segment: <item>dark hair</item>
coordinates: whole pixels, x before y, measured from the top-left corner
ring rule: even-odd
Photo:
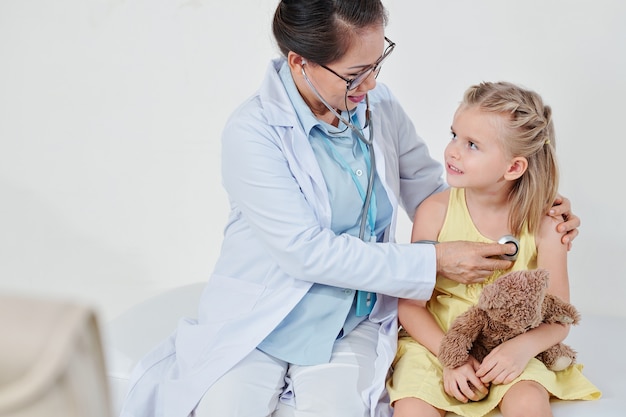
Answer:
[[[387,12],[380,0],[284,0],[279,3],[275,12],[272,26],[275,39],[281,52],[285,56],[292,51],[318,64],[326,65],[339,59],[345,54],[354,38],[360,30],[374,26],[387,24]]]

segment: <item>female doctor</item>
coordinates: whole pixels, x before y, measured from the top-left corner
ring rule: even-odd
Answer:
[[[375,81],[381,67],[396,45],[385,36],[386,12],[380,0],[284,0],[276,7],[272,30],[283,57],[271,62],[260,89],[234,112],[223,130],[223,181],[232,205],[220,256],[201,298],[197,320],[182,319],[175,333],[141,360],[135,370],[121,417],[333,416],[354,417],[391,415],[383,384],[396,349],[396,297],[429,299],[437,272],[465,284],[478,282],[495,269],[507,269],[511,263],[496,257],[512,250],[507,245],[460,242],[433,244],[393,244],[398,206],[402,206],[411,217],[421,200],[445,187],[441,166],[432,159],[405,112],[388,89]],[[563,215],[564,245],[576,236],[579,219],[569,212],[569,202],[554,206],[552,215]]]

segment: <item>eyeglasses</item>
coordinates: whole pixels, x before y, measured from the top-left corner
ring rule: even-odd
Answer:
[[[380,71],[382,64],[395,48],[396,44],[386,37],[385,38],[386,42],[389,44],[377,62],[357,74],[351,79],[345,78],[327,66],[319,64],[321,67],[332,73],[346,82],[346,90],[349,91],[357,88],[373,73],[376,78]]]

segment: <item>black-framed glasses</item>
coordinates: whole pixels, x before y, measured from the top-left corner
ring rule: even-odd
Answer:
[[[376,78],[380,71],[381,67],[385,60],[395,48],[396,44],[385,36],[385,41],[389,44],[379,59],[374,64],[360,72],[350,79],[344,77],[325,65],[320,64],[321,67],[332,73],[346,82],[346,90],[349,91],[357,88],[373,73]]]

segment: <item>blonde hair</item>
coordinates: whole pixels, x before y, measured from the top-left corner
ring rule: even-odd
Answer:
[[[559,176],[555,146],[555,135],[551,108],[543,103],[541,95],[508,82],[484,82],[467,89],[464,95],[462,106],[474,106],[483,111],[499,113],[503,116],[501,141],[505,151],[510,157],[525,157],[528,162],[527,171],[515,181],[510,191],[509,198],[511,209],[509,216],[509,226],[513,234],[519,235],[525,223],[530,233],[536,233],[543,218],[553,204],[558,191]]]

